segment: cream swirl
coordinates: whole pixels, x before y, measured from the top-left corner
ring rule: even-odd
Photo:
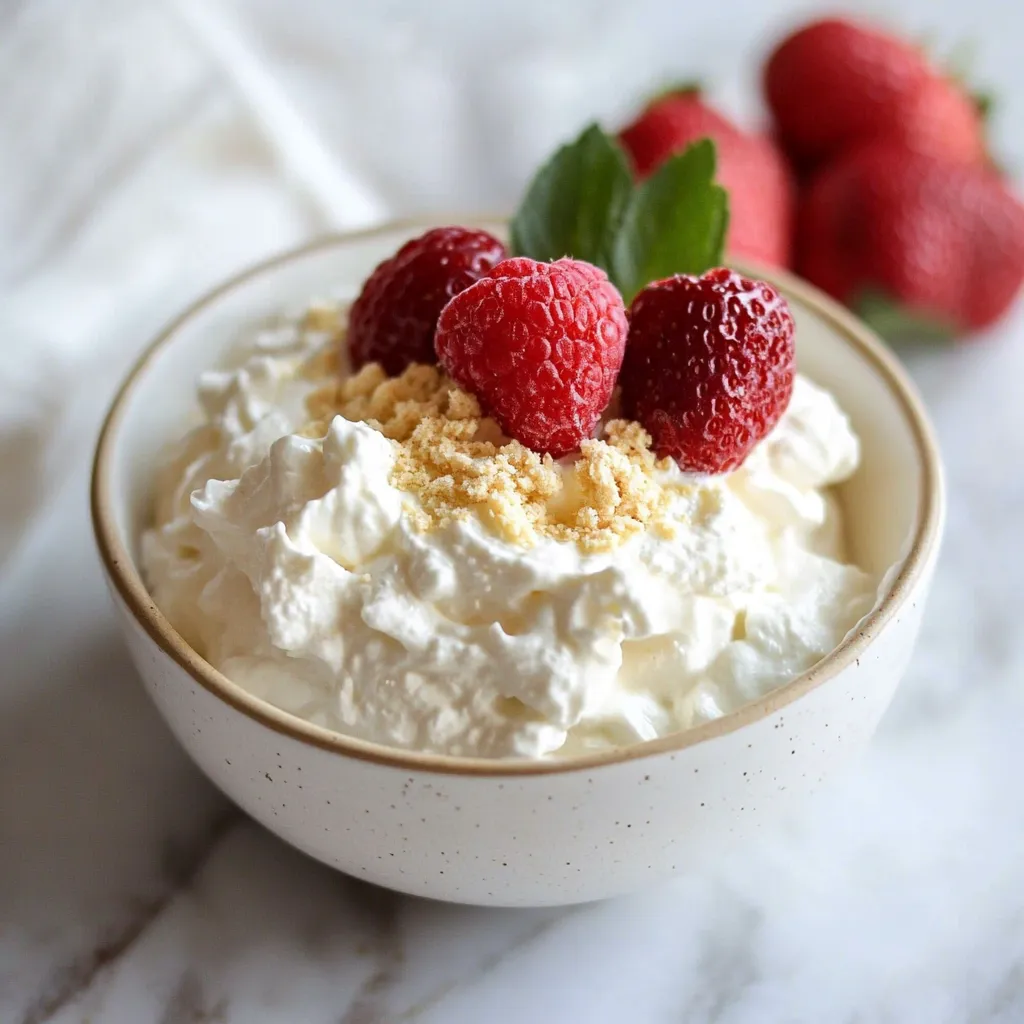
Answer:
[[[390,746],[482,757],[535,757],[638,742],[718,717],[798,675],[834,648],[874,603],[874,581],[844,560],[840,508],[829,488],[854,472],[860,452],[849,422],[828,393],[799,376],[788,412],[738,471],[721,477],[693,479],[667,464],[647,465],[659,493],[657,521],[627,532],[607,546],[581,544],[556,532],[516,543],[475,510],[425,527],[421,496],[395,485],[402,446],[369,423],[333,416],[310,436],[307,401],[329,378],[328,335],[298,325],[261,335],[247,359],[235,370],[205,374],[198,385],[203,422],[187,435],[157,483],[154,524],[142,541],[146,575],[156,601],[183,636],[218,669],[259,697],[322,726]],[[575,487],[574,460],[550,466],[562,486],[546,499],[553,509]]]

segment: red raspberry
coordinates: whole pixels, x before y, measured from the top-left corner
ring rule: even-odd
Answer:
[[[372,272],[351,308],[347,335],[351,364],[357,369],[368,362],[379,362],[390,376],[400,374],[410,363],[435,363],[433,337],[439,314],[450,299],[483,276],[504,257],[504,245],[486,232],[457,227],[444,227],[434,229],[404,244],[396,254],[383,262]]]
[[[502,261],[485,277],[455,297],[440,314],[435,340],[437,355],[443,367],[455,381],[476,395],[485,411],[496,419],[504,432],[533,450],[559,457],[577,449],[590,436],[611,398],[624,354],[627,324],[622,298],[601,270],[587,263],[566,258],[547,264],[522,257]]]
[[[768,283],[750,280],[722,267],[698,276],[678,275],[645,287],[631,304],[628,346],[620,380],[624,415],[637,420],[652,436],[657,455],[673,457],[684,471],[719,473],[737,468],[755,445],[775,426],[790,401],[795,369],[793,320],[786,300]]]

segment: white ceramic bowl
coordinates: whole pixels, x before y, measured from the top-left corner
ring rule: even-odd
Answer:
[[[868,742],[910,658],[940,539],[944,507],[939,456],[922,406],[900,366],[859,322],[808,286],[782,274],[770,275],[790,301],[796,318],[798,358],[802,371],[835,393],[863,441],[863,465],[842,490],[852,554],[862,566],[879,574],[897,563],[881,602],[839,648],[810,671],[752,704],[699,728],[618,750],[565,760],[503,762],[402,752],[332,733],[287,714],[240,689],[189,648],[153,603],[139,574],[138,541],[147,519],[154,467],[164,446],[184,431],[199,371],[221,362],[237,339],[240,326],[320,294],[356,293],[370,268],[428,225],[404,224],[320,242],[255,267],[198,301],[154,342],[119,392],[100,437],[94,470],[92,505],[97,544],[132,655],[149,693],[183,746],[207,775],[248,813],[288,842],[330,865],[374,883],[426,897],[481,904],[528,905],[568,903],[610,896],[698,865],[780,815]]]

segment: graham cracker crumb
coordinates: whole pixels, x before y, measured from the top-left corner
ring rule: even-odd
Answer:
[[[303,363],[300,369],[300,374],[304,379],[315,380],[337,376],[340,370],[337,349],[336,345],[321,349]]]
[[[650,449],[651,437],[638,423],[621,419],[609,421],[604,428],[605,439],[584,441],[573,471],[582,499],[574,521],[553,524],[556,536],[574,539],[586,549],[597,550],[613,545],[613,539],[621,541],[663,518],[669,497],[654,475],[660,464]]]
[[[333,335],[339,334],[345,325],[342,308],[334,305],[323,305],[317,304],[309,307],[304,314],[300,325],[302,330],[327,333]]]
[[[609,550],[651,525],[661,532],[672,529],[664,519],[669,496],[658,480],[656,470],[664,467],[650,450],[651,437],[635,422],[613,419],[604,428],[604,438],[584,441],[570,476],[550,458],[504,437],[495,422],[483,416],[478,402],[433,366],[412,365],[398,377],[388,378],[379,364],[369,364],[348,379],[320,388],[306,399],[312,421],[303,433],[322,437],[334,415],[365,422],[396,443],[396,459],[390,482],[419,500],[407,504],[406,512],[416,529],[428,531],[474,514],[511,543],[529,546],[544,538],[575,542],[586,552]]]

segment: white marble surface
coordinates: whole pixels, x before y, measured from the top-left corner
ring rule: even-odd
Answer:
[[[147,334],[201,287],[253,256],[287,245],[326,225],[323,205],[281,179],[282,163],[213,65],[172,18],[124,0],[61,7],[62,32],[54,29],[56,3],[29,3],[0,13],[0,143],[7,186],[0,221],[24,243],[3,242],[1,272],[4,367],[0,382],[0,1019],[4,1024],[345,1022],[682,1021],[700,1024],[1015,1024],[1024,1018],[1024,639],[1018,623],[1024,590],[1024,391],[1024,306],[988,338],[966,348],[912,354],[911,365],[938,423],[950,473],[950,527],[917,657],[869,755],[785,829],[705,874],[617,901],[569,910],[487,911],[413,901],[345,879],[292,851],[234,811],[188,764],[142,694],[115,631],[91,547],[86,511],[87,451],[113,385]],[[999,138],[1008,152],[1020,154],[1024,87],[1006,14],[996,34],[979,19],[984,64],[1008,98]],[[949,38],[971,23],[962,6],[922,3],[904,16],[919,28],[937,20]],[[101,7],[104,27],[83,56],[74,44]],[[11,127],[27,108],[50,130],[21,135]],[[72,74],[47,79],[45,61],[72,56]],[[969,6],[974,13],[1004,9],[994,0]],[[718,39],[705,23],[690,40]],[[80,146],[91,162],[61,160]]]

